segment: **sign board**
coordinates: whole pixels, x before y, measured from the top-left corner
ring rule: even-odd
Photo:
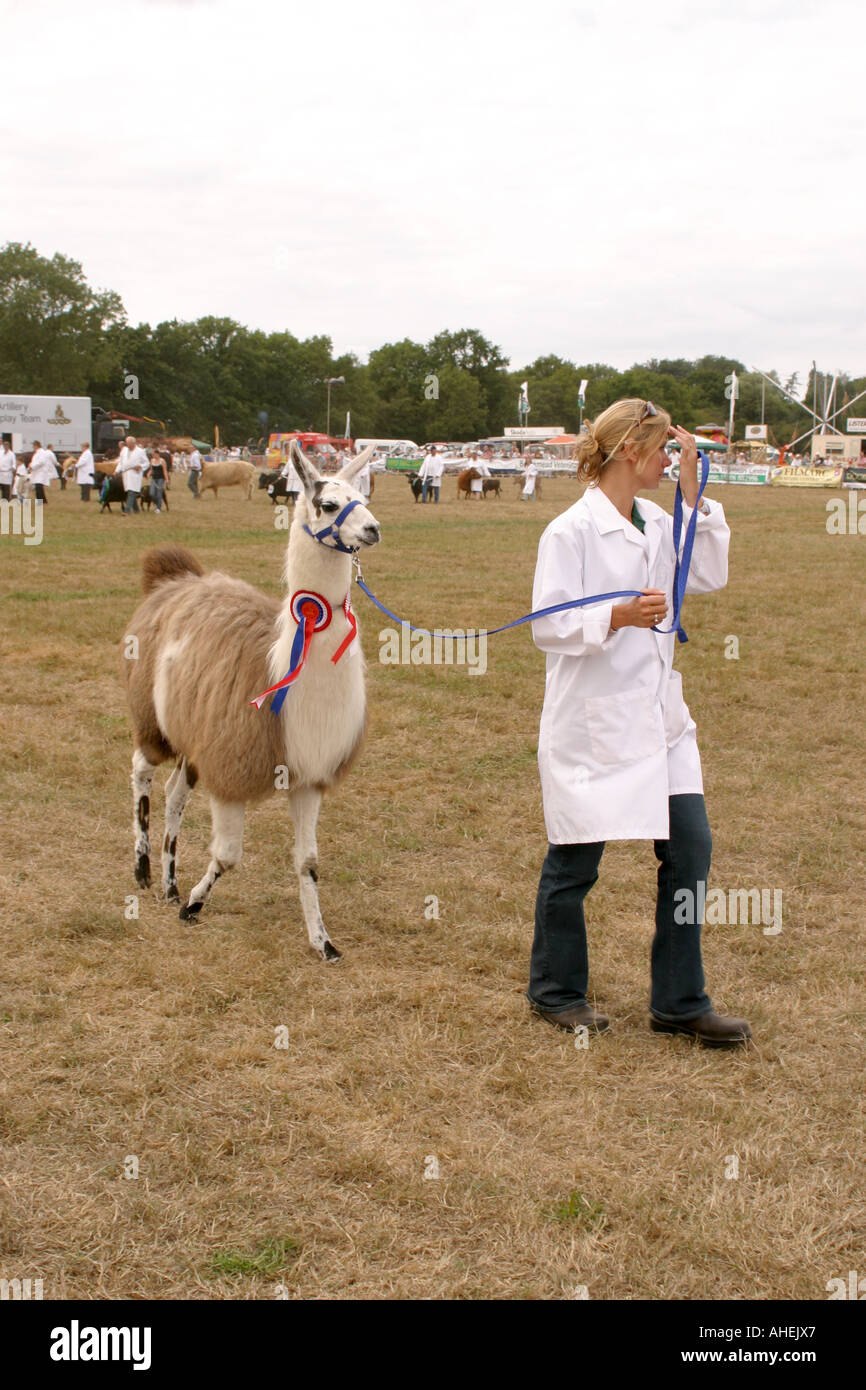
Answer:
[[[866,433],[866,417],[849,417],[846,422],[846,429],[848,433]]]
[[[761,440],[766,441],[768,437],[768,426],[764,424],[762,425],[749,425],[745,427],[745,440]]]
[[[91,400],[85,397],[2,395],[0,399],[0,432],[14,435],[18,451],[31,453],[34,439],[56,450],[79,452],[83,442],[91,440]]]
[[[773,465],[762,465],[754,466],[733,464],[729,466],[711,461],[708,479],[708,484],[715,485],[727,483],[743,485],[760,485],[769,483],[773,472]],[[670,477],[675,480],[679,479],[680,467],[678,459],[670,469]]]
[[[539,427],[505,427],[503,436],[512,439],[542,441],[566,433],[562,426]]]
[[[844,471],[842,468],[830,468],[826,469],[786,466],[776,471],[772,479],[772,485],[803,487],[837,487],[842,484]]]

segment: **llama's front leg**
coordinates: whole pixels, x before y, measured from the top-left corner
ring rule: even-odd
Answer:
[[[179,917],[183,920],[195,920],[218,878],[229,869],[239,864],[242,859],[244,803],[233,803],[221,802],[212,797],[212,835],[210,847],[211,857],[206,874],[193,889],[187,903],[180,908]]]
[[[321,915],[317,885],[318,854],[316,836],[316,829],[322,794],[313,788],[299,788],[289,792],[289,803],[295,829],[294,860],[299,883],[299,893],[310,945],[327,962],[339,960],[341,955],[330,940]]]
[[[151,884],[150,867],[149,820],[152,783],[157,764],[151,763],[141,749],[134,749],[132,761],[132,777],[134,812],[133,826],[135,838],[135,878],[140,886],[147,888]]]
[[[183,757],[167,782],[165,796],[165,832],[162,850],[162,879],[164,897],[170,902],[179,900],[176,872],[176,858],[177,840],[183,815],[189,796],[197,778],[195,772],[188,768],[187,761]]]

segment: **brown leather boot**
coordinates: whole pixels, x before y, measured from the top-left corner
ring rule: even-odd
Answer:
[[[650,1025],[653,1032],[669,1034],[683,1034],[698,1040],[703,1046],[714,1047],[733,1047],[747,1043],[752,1037],[750,1026],[746,1020],[722,1016],[711,1011],[694,1018],[673,1022],[661,1020],[651,1017]]]
[[[580,1026],[585,1026],[591,1031],[600,1033],[609,1029],[609,1017],[597,1012],[587,1003],[558,1012],[550,1012],[531,1004],[532,1011],[549,1023],[566,1030],[573,1031]]]

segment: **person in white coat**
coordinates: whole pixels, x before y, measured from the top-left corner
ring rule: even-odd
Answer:
[[[470,485],[471,491],[471,495],[477,497],[480,501],[483,497],[483,479],[491,476],[490,470],[484,457],[478,457],[474,452],[470,457],[470,461],[471,465],[475,470],[478,476],[471,479]]]
[[[28,470],[28,477],[33,489],[35,500],[47,503],[47,490],[54,478],[58,477],[58,471],[52,450],[42,447],[38,440],[33,440],[33,450]]]
[[[684,504],[683,532],[699,495],[695,439],[649,401],[630,399],[615,403],[584,429],[578,444],[578,476],[590,484],[579,501],[550,524],[540,540],[532,605],[534,611],[574,599],[626,590],[639,591],[639,597],[601,602],[534,620],[533,640],[546,655],[546,679],[538,755],[549,848],[538,888],[528,998],[534,1011],[559,1027],[604,1030],[610,1021],[587,1002],[588,966],[583,901],[596,880],[606,840],[652,839],[659,864],[655,935],[651,955],[651,1029],[688,1035],[714,1047],[744,1044],[751,1035],[747,1021],[716,1015],[705,989],[700,938],[712,844],[705,806],[696,727],[683,700],[681,676],[672,668],[675,634],[664,629],[671,610],[675,561],[672,516],[636,492],[659,487],[667,459],[663,446],[671,433],[681,445],[680,483]],[[726,585],[729,530],[721,504],[703,500],[699,509],[687,593],[710,592]]]
[[[445,468],[444,458],[439,452],[434,445],[423,464],[419,474],[423,484],[421,501],[426,503],[432,490],[435,505],[439,503],[441,483]]]
[[[89,444],[85,441],[81,447],[82,451],[75,465],[75,477],[80,489],[81,500],[85,502],[89,501],[90,490],[94,483],[94,457]]]
[[[17,459],[8,441],[4,439],[0,443],[0,498],[7,501],[11,500],[11,490],[15,477],[17,466]]]
[[[145,450],[139,446],[134,436],[128,436],[124,448],[121,452],[114,472],[121,478],[125,496],[122,513],[140,512],[139,501],[142,488],[143,474],[149,463]]]
[[[278,476],[286,482],[286,495],[292,506],[296,503],[297,498],[303,487],[300,477],[296,469],[290,452],[283,467]],[[269,495],[273,493],[273,483],[268,488]]]
[[[530,454],[524,469],[524,483],[521,496],[522,500],[534,500],[536,491],[536,481],[538,473],[538,469]]]

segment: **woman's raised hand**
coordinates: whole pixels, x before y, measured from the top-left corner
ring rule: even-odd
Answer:
[[[698,493],[697,460],[698,456],[696,438],[682,427],[672,425],[669,429],[669,434],[680,444],[680,462],[679,481],[684,501],[690,508],[695,505]]]

